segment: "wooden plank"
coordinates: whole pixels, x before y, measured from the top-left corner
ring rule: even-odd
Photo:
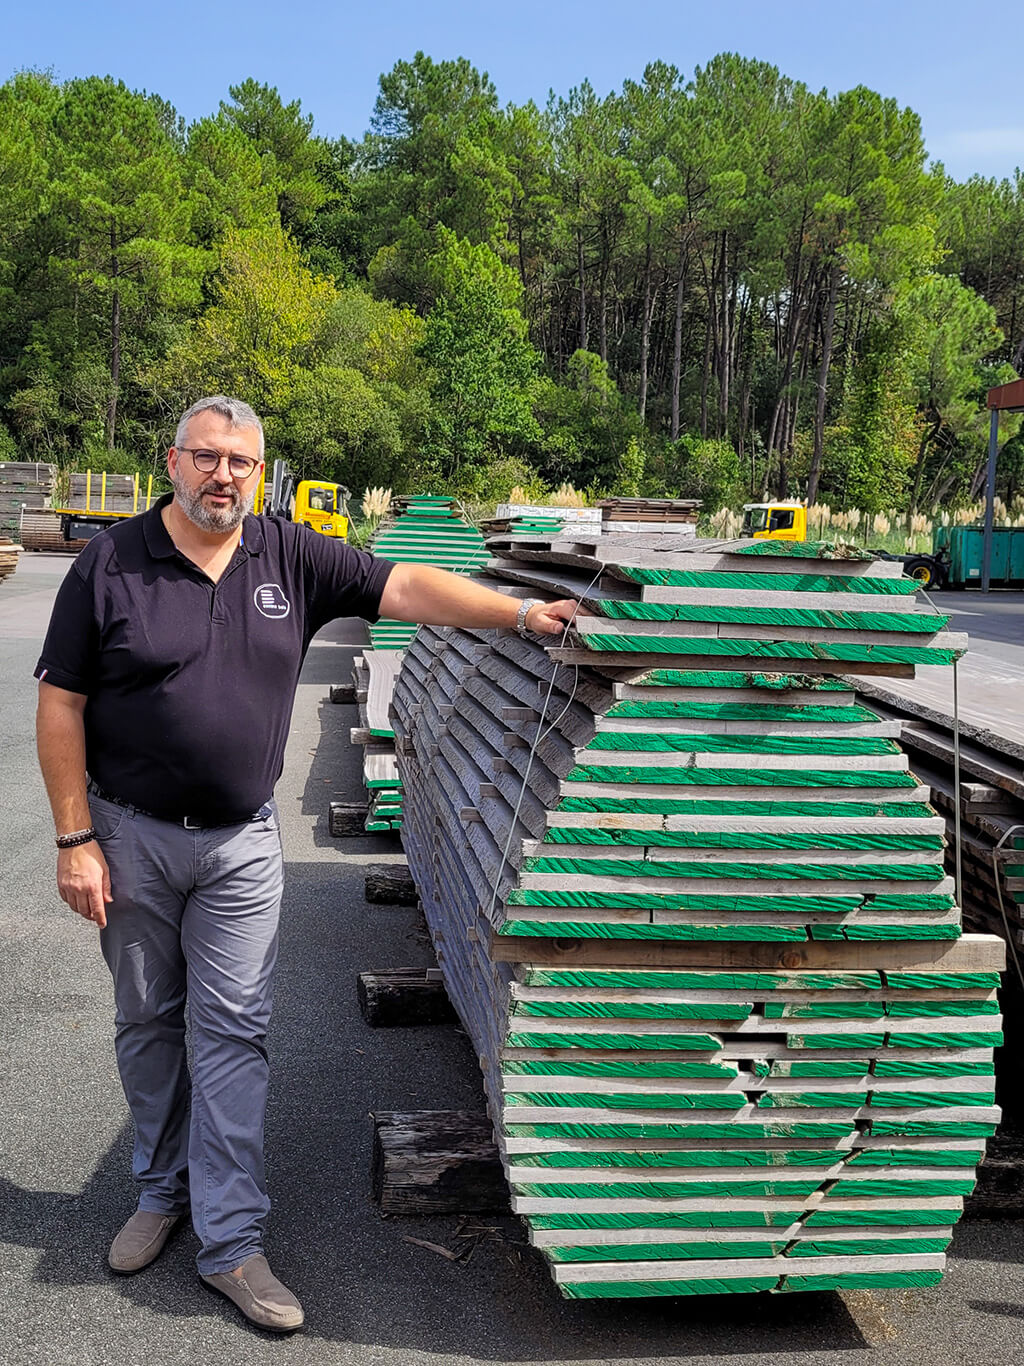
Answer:
[[[332,801],[329,806],[328,826],[330,834],[335,837],[352,837],[364,835],[368,809],[366,802],[353,803]]]
[[[592,650],[573,647],[552,647],[548,652],[552,659],[564,665],[584,665],[629,673],[642,673],[653,668],[664,666],[666,657],[664,653],[621,652],[611,656],[603,656]],[[820,659],[801,657],[793,661],[804,674],[877,676],[913,678],[915,665],[909,663],[847,659]],[[686,670],[697,671],[735,670],[742,657],[735,655],[686,655]],[[749,668],[765,668],[766,654],[751,654]],[[785,657],[779,655],[780,664]]]
[[[675,605],[699,605],[747,608],[772,608],[780,606],[780,593],[762,587],[736,588],[723,587],[646,585],[642,588],[641,599],[644,603]],[[882,610],[889,612],[914,613],[920,611],[920,605],[912,595],[885,594],[883,610],[876,595],[854,594],[848,591],[811,591],[786,594],[787,604],[819,611]],[[759,586],[764,583],[763,577],[750,575]]]
[[[365,899],[370,903],[393,905],[416,905],[418,901],[418,893],[408,865],[404,863],[382,863],[368,865],[365,871],[364,886]]]
[[[489,1120],[479,1113],[454,1111],[380,1112],[373,1115],[374,1131],[371,1182],[372,1195],[383,1213],[421,1215],[507,1212],[509,1204],[508,1190]]]
[[[858,943],[832,944],[821,942],[779,945],[750,943],[714,945],[623,941],[615,944],[598,941],[555,941],[520,940],[491,934],[488,952],[496,961],[593,966],[610,965],[651,966],[724,967],[748,969],[854,971],[878,969],[933,972],[1005,971],[1006,942],[995,935],[967,935],[948,943]]]
[[[367,1024],[376,1027],[406,1027],[456,1022],[458,1017],[450,1002],[439,969],[390,969],[360,973],[357,978],[357,994],[361,1013]]]

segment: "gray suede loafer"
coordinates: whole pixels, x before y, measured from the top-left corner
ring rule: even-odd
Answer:
[[[303,1326],[304,1313],[298,1300],[273,1274],[264,1255],[253,1255],[242,1264],[240,1276],[224,1273],[200,1276],[206,1284],[232,1301],[249,1321],[266,1330],[278,1332],[291,1332]]]
[[[163,1249],[169,1237],[181,1221],[182,1216],[150,1211],[139,1210],[134,1213],[115,1237],[108,1255],[108,1262],[112,1270],[120,1274],[129,1274],[139,1271],[154,1261]]]

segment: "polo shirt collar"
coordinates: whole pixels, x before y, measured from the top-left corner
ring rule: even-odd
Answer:
[[[143,515],[143,532],[149,554],[155,558],[170,558],[175,555],[176,549],[163,523],[161,512],[172,500],[174,494],[164,494]]]
[[[170,504],[174,495],[170,493],[162,496],[143,514],[143,532],[147,548],[151,556],[158,559],[171,558],[176,554],[176,549],[162,520],[162,509]],[[245,519],[243,525],[242,548],[250,555],[261,554],[266,544],[259,517],[249,513]]]

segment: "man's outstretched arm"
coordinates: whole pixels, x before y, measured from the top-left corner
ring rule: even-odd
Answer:
[[[58,836],[91,828],[91,819],[87,798],[84,717],[86,696],[40,682],[37,712],[37,743],[39,760]],[[106,923],[105,903],[112,900],[108,868],[98,842],[94,841],[57,852],[57,883],[60,896],[74,911],[103,928]]]
[[[484,628],[514,629],[520,600],[496,592],[459,575],[428,566],[399,563],[395,565],[386,583],[379,606],[380,615],[385,618],[426,624]],[[543,634],[559,634],[578,610],[578,604],[571,598],[548,603],[537,603],[527,614],[525,629]]]

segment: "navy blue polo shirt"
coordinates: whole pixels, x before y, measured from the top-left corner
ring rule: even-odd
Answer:
[[[381,594],[394,564],[281,519],[247,516],[241,545],[217,584],[175,548],[159,515],[170,494],[152,508],[95,536],[76,558],[59,589],[35,677],[85,697],[86,770],[100,787],[157,816],[214,824],[246,820],[269,798],[280,775],[297,680],[311,637],[332,618],[354,615],[377,621]]]

